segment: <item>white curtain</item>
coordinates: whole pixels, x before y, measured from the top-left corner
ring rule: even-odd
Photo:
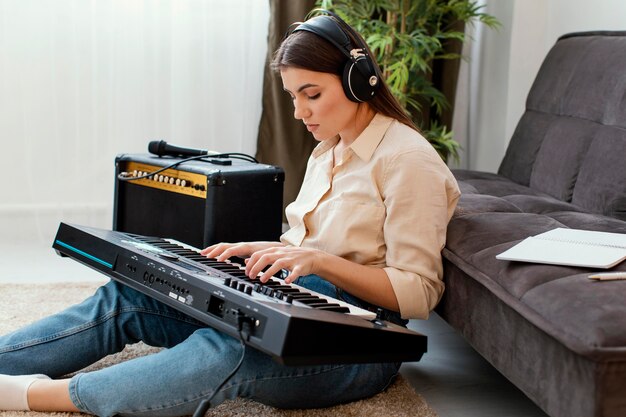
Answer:
[[[463,46],[462,54],[464,58],[460,65],[452,127],[454,138],[461,145],[460,162],[451,161],[449,165],[453,168],[487,170],[496,171],[499,162],[485,149],[490,145],[484,141],[487,131],[499,125],[504,120],[502,113],[505,109],[504,105],[486,112],[484,103],[500,99],[499,95],[506,98],[506,91],[498,86],[499,80],[494,75],[499,68],[508,64],[508,56],[499,51],[496,59],[488,60],[496,46],[496,38],[507,43],[509,38],[509,20],[506,19],[507,11],[513,8],[514,0],[505,0],[498,3],[487,0],[477,0],[476,5],[481,7],[481,11],[495,15],[503,26],[496,30],[488,28],[478,22],[466,26],[466,41]],[[489,159],[491,164],[485,164],[484,159]]]
[[[476,115],[479,83],[480,67],[481,63],[480,54],[483,37],[483,26],[479,24],[466,25],[466,40],[463,46],[462,54],[464,58],[460,64],[452,125],[455,140],[460,144],[459,161],[449,160],[449,166],[453,168],[470,169],[475,151],[476,133]],[[484,8],[486,0],[478,0],[476,4]]]
[[[0,182],[0,230],[4,239],[31,239],[47,241],[54,235],[59,221],[70,221],[107,228],[111,227],[114,178],[114,159],[117,154],[146,152],[148,140],[163,139],[175,144],[200,148],[254,154],[261,109],[263,70],[266,54],[269,2],[261,0],[0,0],[0,139],[2,143],[2,170],[4,179]]]

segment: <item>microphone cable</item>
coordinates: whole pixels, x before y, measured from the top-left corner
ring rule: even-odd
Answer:
[[[212,163],[218,165],[231,165],[226,163],[232,161],[220,161],[220,159],[238,159],[253,163],[260,163],[257,159],[248,154],[235,152],[233,153],[222,153],[207,155],[200,155],[186,158],[149,173],[135,177],[126,172],[118,174],[117,178],[122,181],[132,181],[151,177],[164,171],[175,167],[188,161],[199,160],[202,162]],[[211,158],[207,160],[203,160],[206,158]]]
[[[245,347],[250,337],[251,332],[252,320],[243,314],[238,309],[237,314],[238,331],[239,340],[242,351],[241,356],[237,364],[233,369],[216,388],[211,396],[207,399],[202,400],[196,409],[192,417],[203,417],[210,406],[210,403],[213,398],[241,367],[245,357]]]

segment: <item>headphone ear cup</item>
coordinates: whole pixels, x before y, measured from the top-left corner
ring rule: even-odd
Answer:
[[[372,99],[378,87],[378,79],[366,57],[358,57],[356,61],[348,60],[344,68],[342,79],[342,85],[347,98],[354,102],[364,102]],[[369,77],[363,74],[371,74]]]

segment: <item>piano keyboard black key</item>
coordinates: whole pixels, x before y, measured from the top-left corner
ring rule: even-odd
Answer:
[[[245,267],[245,260],[246,259],[235,256],[233,256],[229,258],[229,261],[231,261],[231,263],[240,265]]]
[[[186,249],[181,249],[183,248],[179,249],[175,249],[169,250],[169,251],[177,254],[184,257],[190,257],[201,256],[194,252]]]
[[[194,254],[194,255],[185,256],[186,259],[194,261],[211,263],[215,263],[215,261],[198,254]]]
[[[320,307],[325,306],[329,303],[324,300],[320,299],[321,300],[298,300],[298,301],[303,303],[312,308],[316,308]]]
[[[349,313],[350,311],[351,310],[347,307],[343,307],[339,305],[336,306],[332,305],[330,306],[326,306],[318,307],[319,310],[333,311],[339,313]]]
[[[297,293],[301,291],[297,289],[289,286],[287,285],[280,285],[273,288],[278,291],[282,291],[284,293]]]
[[[304,298],[311,297],[311,294],[309,293],[300,291],[300,292],[292,294],[291,294],[294,299],[299,298]]]
[[[159,248],[164,249],[172,249],[179,248],[179,246],[174,244],[168,243],[170,242],[166,242],[164,243],[153,243],[152,245]]]

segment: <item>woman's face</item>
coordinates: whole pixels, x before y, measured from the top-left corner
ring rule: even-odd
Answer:
[[[284,89],[290,94],[294,105],[294,117],[305,124],[316,140],[323,141],[339,135],[344,140],[350,142],[356,138],[360,132],[356,132],[357,126],[357,114],[358,104],[351,101],[344,94],[340,78],[333,74],[318,72],[292,67],[286,67],[280,70]]]

